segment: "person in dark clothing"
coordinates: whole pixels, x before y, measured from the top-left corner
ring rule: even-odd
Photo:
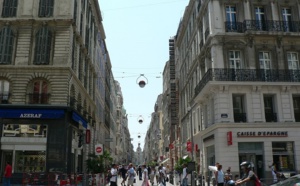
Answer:
[[[141,166],[138,166],[138,170],[139,180],[142,180],[142,170]]]
[[[125,186],[125,182],[127,178],[126,177],[127,170],[123,164],[122,166],[119,170],[119,174],[120,174],[123,180],[122,179],[121,185],[123,185],[124,184]]]

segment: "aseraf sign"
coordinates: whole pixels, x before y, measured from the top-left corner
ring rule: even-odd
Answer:
[[[103,144],[96,144],[95,147],[95,155],[103,155]]]

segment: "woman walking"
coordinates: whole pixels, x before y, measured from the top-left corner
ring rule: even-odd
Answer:
[[[143,179],[142,186],[149,186],[148,175],[148,171],[146,167],[146,165],[142,165],[142,169],[143,173],[142,175]]]

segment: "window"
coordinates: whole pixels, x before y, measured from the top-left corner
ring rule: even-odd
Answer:
[[[287,54],[288,66],[289,70],[297,70],[299,69],[299,65],[298,54],[297,52],[288,52]]]
[[[40,0],[39,7],[39,17],[49,17],[53,16],[53,10],[54,4],[54,0]]]
[[[236,17],[236,7],[231,5],[227,5],[226,8],[226,30],[229,31],[235,31],[237,30]]]
[[[293,31],[292,28],[293,28],[292,25],[292,18],[291,9],[289,8],[282,8],[282,16],[284,31],[288,32]]]
[[[16,15],[18,3],[18,0],[4,0],[3,2],[2,17],[15,17]]]
[[[48,84],[47,82],[42,80],[38,80],[38,81],[33,82],[33,89],[31,94],[29,94],[29,100],[30,104],[47,104],[48,102],[49,97],[48,90]]]
[[[278,171],[295,171],[295,162],[294,147],[294,143],[292,142],[272,142],[272,146],[273,160]]]
[[[266,81],[270,81],[272,80],[271,67],[271,57],[270,52],[261,51],[263,52],[259,52],[259,63],[261,71],[261,75],[262,79]]]
[[[11,31],[10,27],[5,27],[1,29],[0,34],[0,64],[11,64],[12,62],[13,45],[13,41],[14,39],[12,29]]]
[[[294,114],[295,120],[296,122],[300,122],[300,96],[293,96],[293,102]]]
[[[9,95],[9,82],[5,80],[0,80],[0,104],[4,104],[8,103]]]
[[[263,7],[255,7],[255,13],[256,29],[261,30],[266,30],[265,19],[265,12]]]
[[[37,65],[42,65],[49,64],[50,60],[50,53],[51,49],[52,37],[51,33],[47,27],[43,27],[38,31],[36,35],[35,48],[35,55],[34,64]]]
[[[229,51],[229,61],[230,65],[229,63],[231,69],[241,69],[241,55],[240,51]]]
[[[245,104],[244,101],[244,95],[240,95],[236,94],[237,95],[233,95],[233,110],[234,118],[234,122],[246,122]]]
[[[277,115],[275,111],[275,105],[274,96],[272,95],[264,95],[264,104],[265,118],[266,122],[277,122]]]
[[[46,155],[45,151],[15,151],[15,157],[14,170],[16,173],[33,172],[44,172],[46,169]]]

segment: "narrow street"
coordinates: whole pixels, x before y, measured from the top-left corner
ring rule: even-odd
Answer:
[[[136,183],[134,183],[134,186],[141,186],[143,181],[138,179],[138,175],[136,178]],[[121,186],[122,178],[120,177],[118,177],[117,182],[118,182],[117,185],[120,186]],[[173,186],[173,184],[171,184],[168,182],[166,182],[166,186]],[[155,178],[154,180],[154,185],[152,186],[158,186]],[[127,186],[127,180],[126,182],[126,186]]]

